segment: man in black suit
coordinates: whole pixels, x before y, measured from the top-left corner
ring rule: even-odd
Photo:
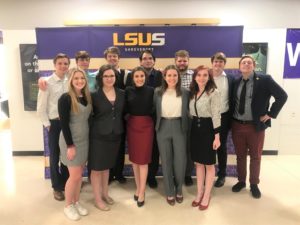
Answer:
[[[254,198],[261,198],[261,193],[258,187],[260,171],[261,156],[264,143],[265,129],[271,126],[271,120],[276,118],[287,99],[287,93],[274,81],[270,75],[259,75],[254,72],[255,62],[252,56],[244,55],[239,62],[239,68],[242,74],[242,77],[234,82],[233,95],[233,111],[232,136],[237,158],[238,183],[232,187],[232,192],[238,192],[246,186],[247,164],[247,156],[248,150],[250,157],[250,187],[251,193]],[[270,107],[270,99],[272,96],[275,100]]]
[[[154,69],[155,61],[156,59],[152,51],[148,50],[146,50],[141,52],[139,58],[140,64],[146,71],[148,76],[147,77],[147,85],[152,87],[155,88],[161,86],[162,82],[162,75],[161,71]],[[157,181],[155,177],[157,173],[159,166],[159,153],[157,144],[156,135],[154,135],[152,154],[152,160],[149,166],[147,181],[148,185],[152,188],[156,188],[157,186]],[[133,85],[132,84],[132,76],[130,73],[127,78],[126,85],[127,86]]]
[[[221,144],[218,150],[217,148],[218,166],[218,171],[217,175],[218,177],[214,185],[216,187],[222,187],[225,182],[227,162],[227,140],[228,132],[230,128],[231,119],[232,115],[231,105],[231,97],[232,89],[234,78],[233,76],[224,72],[224,68],[226,64],[227,58],[226,60],[226,55],[222,52],[216,52],[211,58],[212,68],[212,72],[214,80],[221,95],[221,128],[220,137]]]

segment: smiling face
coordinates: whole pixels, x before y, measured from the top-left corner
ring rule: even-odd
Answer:
[[[178,79],[179,75],[177,71],[178,70],[172,69],[168,69],[170,70],[167,70],[165,75],[164,78],[168,86],[168,88],[176,88],[176,84],[178,83]]]
[[[187,57],[177,57],[175,60],[175,64],[179,71],[181,72],[185,72],[188,68],[189,62],[189,58]]]
[[[246,57],[244,58],[240,61],[239,68],[244,78],[250,77],[248,76],[251,74],[252,74],[255,68],[255,63],[253,59],[249,57]]]
[[[78,67],[83,70],[85,71],[88,70],[90,62],[90,58],[78,58],[77,62],[76,62]]]
[[[103,87],[109,87],[109,88],[114,86],[116,79],[114,71],[111,69],[107,69],[109,70],[104,71],[103,76]]]
[[[78,71],[76,71],[73,76],[72,79],[72,85],[74,88],[76,92],[76,93],[80,93],[82,89],[84,89],[86,85],[87,82],[85,76],[82,72]]]
[[[119,62],[120,58],[119,58],[118,54],[108,53],[106,57],[107,63],[115,67],[116,69],[118,66]]]
[[[146,77],[144,72],[142,71],[136,71],[133,75],[133,81],[136,87],[142,87],[145,83]]]
[[[201,70],[200,69],[195,77],[195,80],[199,88],[200,89],[204,89],[209,79],[209,74],[208,70],[204,69]]]
[[[225,65],[225,61],[223,60],[218,59],[214,59],[212,63],[212,68],[214,76],[215,75],[219,75],[223,72]]]
[[[69,68],[69,62],[68,58],[58,58],[55,63],[54,66],[55,68],[55,72],[58,76],[62,76],[67,73],[67,72]]]

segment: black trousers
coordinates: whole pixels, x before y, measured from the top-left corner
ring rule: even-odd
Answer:
[[[124,163],[125,159],[125,146],[126,134],[125,131],[122,135],[121,140],[119,151],[117,156],[116,163],[114,167],[110,169],[110,178],[114,178],[115,177],[117,179],[123,176]]]
[[[217,149],[218,167],[218,174],[217,172],[218,177],[224,177],[226,176],[227,158],[227,141],[228,133],[230,126],[231,121],[231,117],[229,112],[226,112],[221,114],[221,125],[220,140],[221,144],[218,150]]]
[[[68,169],[64,164],[60,163],[59,156],[60,158],[59,137],[61,129],[60,121],[58,120],[50,120],[50,124],[51,124],[49,132],[49,144],[50,154],[49,158],[50,166],[50,174],[51,178],[52,188],[57,191],[64,191],[65,185],[69,175]]]
[[[159,153],[157,141],[156,136],[156,131],[153,138],[153,140],[152,157],[151,162],[148,166],[148,175],[147,179],[149,180],[150,179],[156,178],[155,177],[157,174],[159,166]]]

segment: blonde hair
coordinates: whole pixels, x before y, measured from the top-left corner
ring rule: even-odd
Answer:
[[[82,70],[78,68],[73,68],[69,70],[68,90],[68,92],[69,96],[70,94],[71,100],[71,108],[72,112],[76,114],[79,113],[78,101],[78,97],[75,90],[73,85],[72,84],[73,78],[76,72],[79,72],[83,74],[85,79],[86,83],[84,87],[81,91],[81,92],[83,96],[86,100],[88,104],[92,104],[91,97],[88,85],[88,80],[85,72]]]

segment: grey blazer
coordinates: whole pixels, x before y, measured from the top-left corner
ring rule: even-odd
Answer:
[[[189,91],[185,88],[182,87],[181,89],[182,93],[182,110],[181,123],[181,127],[183,132],[187,132],[188,130],[189,111]],[[162,117],[161,116],[162,107],[161,105],[162,101],[162,97],[159,93],[161,88],[159,87],[155,89],[153,103],[154,101],[153,106],[155,107],[156,121],[155,128],[157,132],[159,130]]]

